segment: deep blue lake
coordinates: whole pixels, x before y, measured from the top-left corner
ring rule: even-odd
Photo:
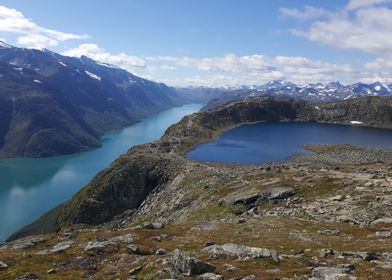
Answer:
[[[305,154],[310,152],[303,148],[303,144],[350,144],[363,147],[386,148],[392,148],[392,130],[340,125],[309,123],[284,123],[275,122],[271,123],[266,123],[247,125],[236,128],[222,134],[220,138],[214,141],[199,145],[196,149],[188,153],[187,157],[197,161],[210,162],[242,163],[258,163],[277,162],[286,160],[296,154]]]
[[[47,211],[72,197],[79,189],[85,185],[100,171],[109,166],[110,163],[133,146],[153,141],[161,137],[166,129],[186,115],[199,111],[202,105],[198,104],[192,104],[181,107],[172,108],[150,117],[130,127],[112,132],[102,137],[102,147],[95,150],[74,155],[48,158],[33,159],[23,158],[0,160],[0,242],[21,227],[30,223]]]

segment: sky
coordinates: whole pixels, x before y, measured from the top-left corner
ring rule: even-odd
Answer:
[[[173,86],[207,86],[214,87],[262,84],[272,80],[287,80],[300,84],[327,82],[338,80],[345,84],[379,81],[392,84],[392,0],[294,0],[278,0],[270,1],[248,0],[123,0],[114,1],[92,0],[70,0],[64,1],[42,0],[0,0],[0,40],[19,47],[40,49],[45,48],[70,56],[86,55],[98,61],[117,65],[137,75]]]

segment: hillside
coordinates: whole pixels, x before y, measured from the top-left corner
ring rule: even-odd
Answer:
[[[109,65],[99,63],[86,57],[76,58],[62,56],[47,50],[41,50],[16,48],[3,44],[0,48],[0,102],[2,116],[0,127],[0,157],[38,157],[59,155],[75,153],[92,149],[100,145],[100,136],[110,130],[127,126],[147,116],[167,108],[181,104],[185,101],[172,89],[163,84],[157,83],[140,78],[122,69]]]
[[[202,279],[336,279],[388,279],[392,265],[392,250],[390,239],[392,232],[392,212],[390,206],[392,197],[391,178],[392,154],[390,150],[358,148],[344,145],[307,147],[314,154],[295,157],[286,163],[253,165],[214,164],[194,162],[183,156],[200,143],[216,138],[221,132],[242,124],[264,121],[291,121],[336,123],[350,125],[353,120],[362,122],[367,126],[392,128],[392,99],[373,97],[338,102],[316,104],[303,101],[264,98],[235,102],[212,111],[191,115],[169,128],[159,141],[132,148],[101,173],[69,201],[46,214],[33,224],[23,229],[11,237],[13,241],[0,248],[0,260],[7,265],[3,273],[4,277],[34,273],[41,279],[65,279],[71,275],[75,279],[106,277],[140,279],[194,279],[203,273]],[[50,234],[19,240],[14,239],[44,233]]]

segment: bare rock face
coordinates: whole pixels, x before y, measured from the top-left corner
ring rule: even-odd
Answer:
[[[277,252],[274,250],[265,249],[265,248],[250,247],[243,245],[229,243],[221,245],[213,245],[202,249],[203,253],[204,252],[212,253],[213,257],[218,257],[226,255],[227,256],[232,256],[236,257],[240,260],[246,260],[260,258],[264,258],[269,259],[275,262],[279,262],[279,258]]]
[[[177,275],[192,276],[202,275],[203,274],[212,272],[215,270],[215,266],[205,262],[199,260],[190,256],[189,253],[176,249],[173,254],[173,256],[170,260],[173,272]]]

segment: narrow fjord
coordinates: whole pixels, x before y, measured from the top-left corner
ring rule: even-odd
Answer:
[[[31,222],[45,212],[67,200],[86,184],[100,171],[109,166],[112,161],[133,146],[153,141],[159,138],[169,126],[177,122],[184,116],[196,112],[202,107],[198,104],[192,104],[166,110],[127,128],[114,131],[102,136],[102,147],[95,150],[74,155],[45,158],[20,158],[0,160],[0,177],[2,181],[0,187],[0,242],[4,240],[17,229]]]

